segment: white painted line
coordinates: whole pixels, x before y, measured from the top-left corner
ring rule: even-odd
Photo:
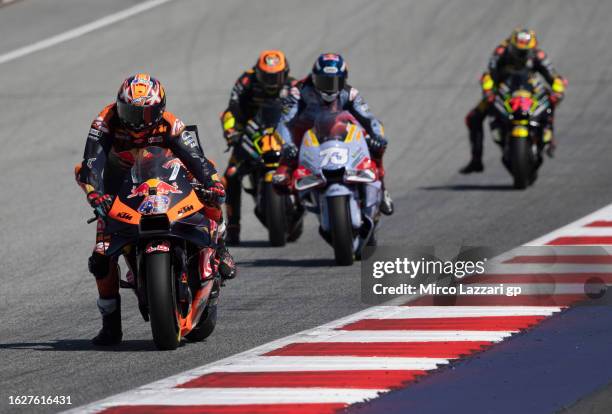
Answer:
[[[179,405],[183,406],[212,405],[225,405],[303,403],[344,403],[349,404],[371,398],[377,397],[379,392],[387,391],[383,389],[344,389],[322,388],[201,388],[189,389],[176,388],[164,390],[140,390],[134,393],[127,398],[117,398],[112,405]]]
[[[612,246],[596,246],[594,249],[593,246],[547,246],[522,246],[508,251],[513,254],[504,259],[510,259],[515,256],[568,256],[572,255],[587,256],[603,256],[612,254]],[[612,236],[612,228],[609,230]],[[508,256],[507,252],[504,256]],[[581,230],[576,230],[577,232]]]
[[[176,377],[176,381],[169,382],[175,385],[184,383],[209,372],[261,372],[298,371],[373,370],[426,370],[435,369],[439,365],[447,364],[450,360],[443,358],[401,357],[346,357],[342,356],[304,357],[282,356],[259,356],[240,360],[227,364],[211,364],[203,369],[199,369],[189,372],[189,376]],[[167,380],[161,380],[156,384],[150,384],[150,388],[160,388],[157,386],[168,386]]]
[[[573,230],[585,228],[584,226],[594,221],[601,220],[612,220],[612,204],[600,209],[567,225],[562,227],[534,240],[525,244],[525,246],[540,246],[545,245],[549,242],[559,237],[567,234],[567,230],[573,229]]]
[[[359,330],[357,331],[313,331],[310,337],[303,338],[303,342],[359,342],[363,343],[380,342],[433,342],[456,341],[487,341],[498,342],[514,333],[510,331],[492,331],[444,330],[436,331],[430,330],[420,331],[416,330],[378,331]]]
[[[486,268],[486,274],[502,275],[505,274],[515,274],[519,273],[523,274],[536,273],[561,274],[566,273],[612,273],[612,265],[592,264],[577,264],[555,263],[510,263],[506,264],[501,264],[489,267]]]
[[[169,2],[174,0],[149,0],[119,12],[109,15],[97,20],[62,33],[12,51],[4,54],[0,55],[0,64],[8,62],[30,54],[79,37],[91,32],[110,25],[133,16],[137,14]]]
[[[443,306],[388,306],[383,308],[388,308],[386,312],[378,314],[374,312],[368,317],[372,319],[398,319],[421,318],[442,318],[465,317],[507,316],[549,316],[556,312],[562,311],[560,307],[532,306],[461,306],[457,307]]]

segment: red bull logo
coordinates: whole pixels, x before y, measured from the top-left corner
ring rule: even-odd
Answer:
[[[182,194],[182,191],[178,189],[176,182],[171,185],[163,181],[156,179],[151,179],[132,188],[131,194],[126,197],[128,198],[141,197],[145,197],[150,195],[150,190],[155,188],[155,194],[159,195],[178,194]]]
[[[157,195],[178,194],[182,194],[182,191],[178,189],[176,182],[171,185],[162,181],[156,186],[157,194]]]

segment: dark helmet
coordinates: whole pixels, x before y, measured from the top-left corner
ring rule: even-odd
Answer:
[[[344,88],[346,80],[348,76],[348,70],[347,65],[341,55],[333,53],[327,53],[319,56],[313,66],[311,75],[314,87],[319,93],[324,101],[329,102],[335,101],[340,91]]]
[[[122,124],[129,129],[136,132],[156,126],[161,120],[165,110],[166,101],[164,88],[158,80],[145,73],[141,73],[130,77],[125,80],[119,89],[116,101],[117,107],[117,113]]]
[[[510,37],[510,41],[508,46],[508,50],[511,57],[518,65],[525,65],[528,59],[534,52],[538,44],[535,32],[524,28],[517,28],[512,33]]]
[[[279,50],[266,50],[261,52],[255,67],[256,78],[264,86],[265,92],[271,95],[277,94],[286,82],[289,74],[289,65],[283,52]]]

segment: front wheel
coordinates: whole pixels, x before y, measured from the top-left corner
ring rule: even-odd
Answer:
[[[327,200],[329,212],[329,217],[332,245],[334,249],[335,260],[338,265],[345,266],[352,265],[354,260],[353,247],[353,236],[352,225],[348,203],[348,196],[339,196],[337,197],[329,197]]]
[[[513,139],[510,143],[510,166],[514,181],[514,188],[519,189],[524,189],[528,187],[532,180],[533,170],[531,152],[531,142],[527,139]]]
[[[159,350],[173,350],[177,348],[180,342],[180,331],[177,318],[177,310],[174,292],[174,281],[171,269],[171,257],[170,253],[153,253],[145,256],[146,282],[150,320],[154,343]]]
[[[287,196],[278,194],[274,189],[272,183],[264,183],[264,200],[266,224],[268,231],[270,244],[277,247],[286,245],[287,224],[286,211],[285,205]]]

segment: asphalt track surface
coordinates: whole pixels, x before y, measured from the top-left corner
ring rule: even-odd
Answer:
[[[168,108],[188,123],[199,124],[207,154],[224,166],[226,158],[217,117],[226,104],[231,84],[263,48],[283,48],[297,77],[305,74],[320,51],[340,51],[350,63],[350,82],[359,88],[375,113],[383,120],[391,143],[387,157],[388,185],[396,201],[397,215],[383,220],[379,238],[382,245],[433,245],[452,252],[462,245],[486,245],[501,248],[520,245],[609,203],[612,183],[609,162],[612,146],[609,136],[612,64],[610,47],[612,4],[608,1],[447,1],[343,1],[327,2],[275,1],[257,2],[177,0],[98,31],[0,66],[0,187],[3,191],[0,200],[0,412],[9,411],[8,395],[70,395],[76,406],[237,353],[277,338],[347,315],[367,306],[359,301],[359,267],[334,268],[331,249],[318,237],[314,218],[309,217],[302,239],[282,249],[266,248],[265,233],[251,213],[252,203],[246,202],[243,227],[244,247],[232,250],[240,265],[240,275],[222,293],[217,331],[204,344],[188,344],[173,352],[157,352],[152,345],[149,325],[142,321],[131,292],[123,292],[124,344],[108,350],[94,349],[89,341],[99,328],[95,285],[85,266],[96,230],[84,222],[91,215],[80,189],[74,184],[72,169],[81,156],[90,121],[112,99],[123,77],[145,69],[164,81],[168,95]],[[456,172],[467,160],[468,146],[463,118],[479,97],[477,79],[494,47],[517,23],[536,27],[542,44],[561,73],[571,81],[567,97],[557,114],[559,150],[555,159],[546,161],[536,186],[524,192],[513,191],[492,142],[486,141],[486,173],[465,178]],[[123,2],[24,0],[0,9],[0,54],[59,33],[137,3]]]

